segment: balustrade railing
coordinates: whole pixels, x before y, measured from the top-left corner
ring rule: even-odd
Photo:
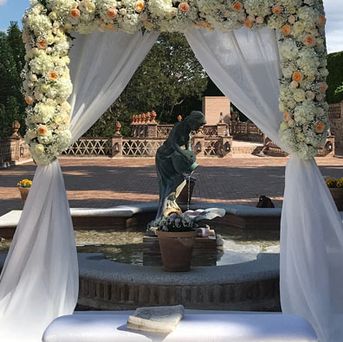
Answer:
[[[65,155],[74,156],[112,156],[112,138],[104,138],[98,137],[100,138],[81,138],[78,140],[66,150],[62,153]]]
[[[127,157],[154,157],[158,148],[163,144],[164,140],[165,139],[147,139],[125,139],[125,137],[122,141],[122,156]]]
[[[231,121],[229,125],[229,130],[234,139],[255,142],[259,142],[263,143],[264,139],[264,135],[262,131],[253,123],[249,122]]]

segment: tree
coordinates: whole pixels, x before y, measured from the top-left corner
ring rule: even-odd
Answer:
[[[16,23],[12,22],[7,32],[8,33],[0,32],[0,119],[0,136],[5,137],[11,134],[11,125],[14,120],[19,120],[22,126],[21,131],[22,135],[25,130],[25,107],[21,91],[22,81],[20,75],[22,69],[24,65],[24,60],[25,52],[24,45],[21,38],[21,32]]]
[[[339,87],[342,86],[343,88],[343,51],[341,52],[333,53],[328,55],[328,65],[329,75],[327,79],[327,82],[329,86],[327,93],[327,101],[330,103],[337,103],[343,101],[343,89]]]
[[[185,38],[182,34],[175,33],[171,34],[166,33],[162,33],[156,43],[119,98],[104,115],[87,133],[87,135],[104,135],[104,128],[114,124],[118,117],[124,128],[124,133],[128,130],[127,125],[129,125],[130,117],[134,114],[155,110],[158,114],[158,119],[163,122],[174,122],[178,114],[189,114],[191,109],[201,109],[201,98],[207,86],[208,78],[202,67],[195,57]]]

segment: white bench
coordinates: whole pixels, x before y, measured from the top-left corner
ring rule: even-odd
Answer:
[[[132,312],[84,312],[58,318],[51,323],[45,332],[42,341],[47,342],[141,342],[155,341],[172,342],[187,342],[191,341],[198,342],[239,342],[279,342],[283,341],[294,342],[317,341],[316,335],[309,323],[300,317],[278,313],[240,313],[217,311],[200,311],[186,310],[184,319],[180,322],[175,331],[167,335],[159,335],[127,330],[126,323],[128,316]]]

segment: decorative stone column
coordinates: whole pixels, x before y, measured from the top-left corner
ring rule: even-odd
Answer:
[[[122,142],[123,138],[120,131],[121,129],[121,124],[118,120],[115,125],[115,133],[113,137],[112,138],[112,157],[119,157],[123,155],[122,150]]]

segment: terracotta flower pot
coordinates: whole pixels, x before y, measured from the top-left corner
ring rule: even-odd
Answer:
[[[343,188],[329,188],[330,191],[337,207],[338,211],[343,211]]]
[[[25,201],[27,198],[30,188],[17,187],[19,188],[17,189],[19,189],[22,201],[25,203]]]
[[[173,232],[157,231],[157,234],[159,241],[162,259],[164,270],[170,272],[184,272],[190,270],[192,254],[194,242],[196,235],[196,231],[186,232]]]

